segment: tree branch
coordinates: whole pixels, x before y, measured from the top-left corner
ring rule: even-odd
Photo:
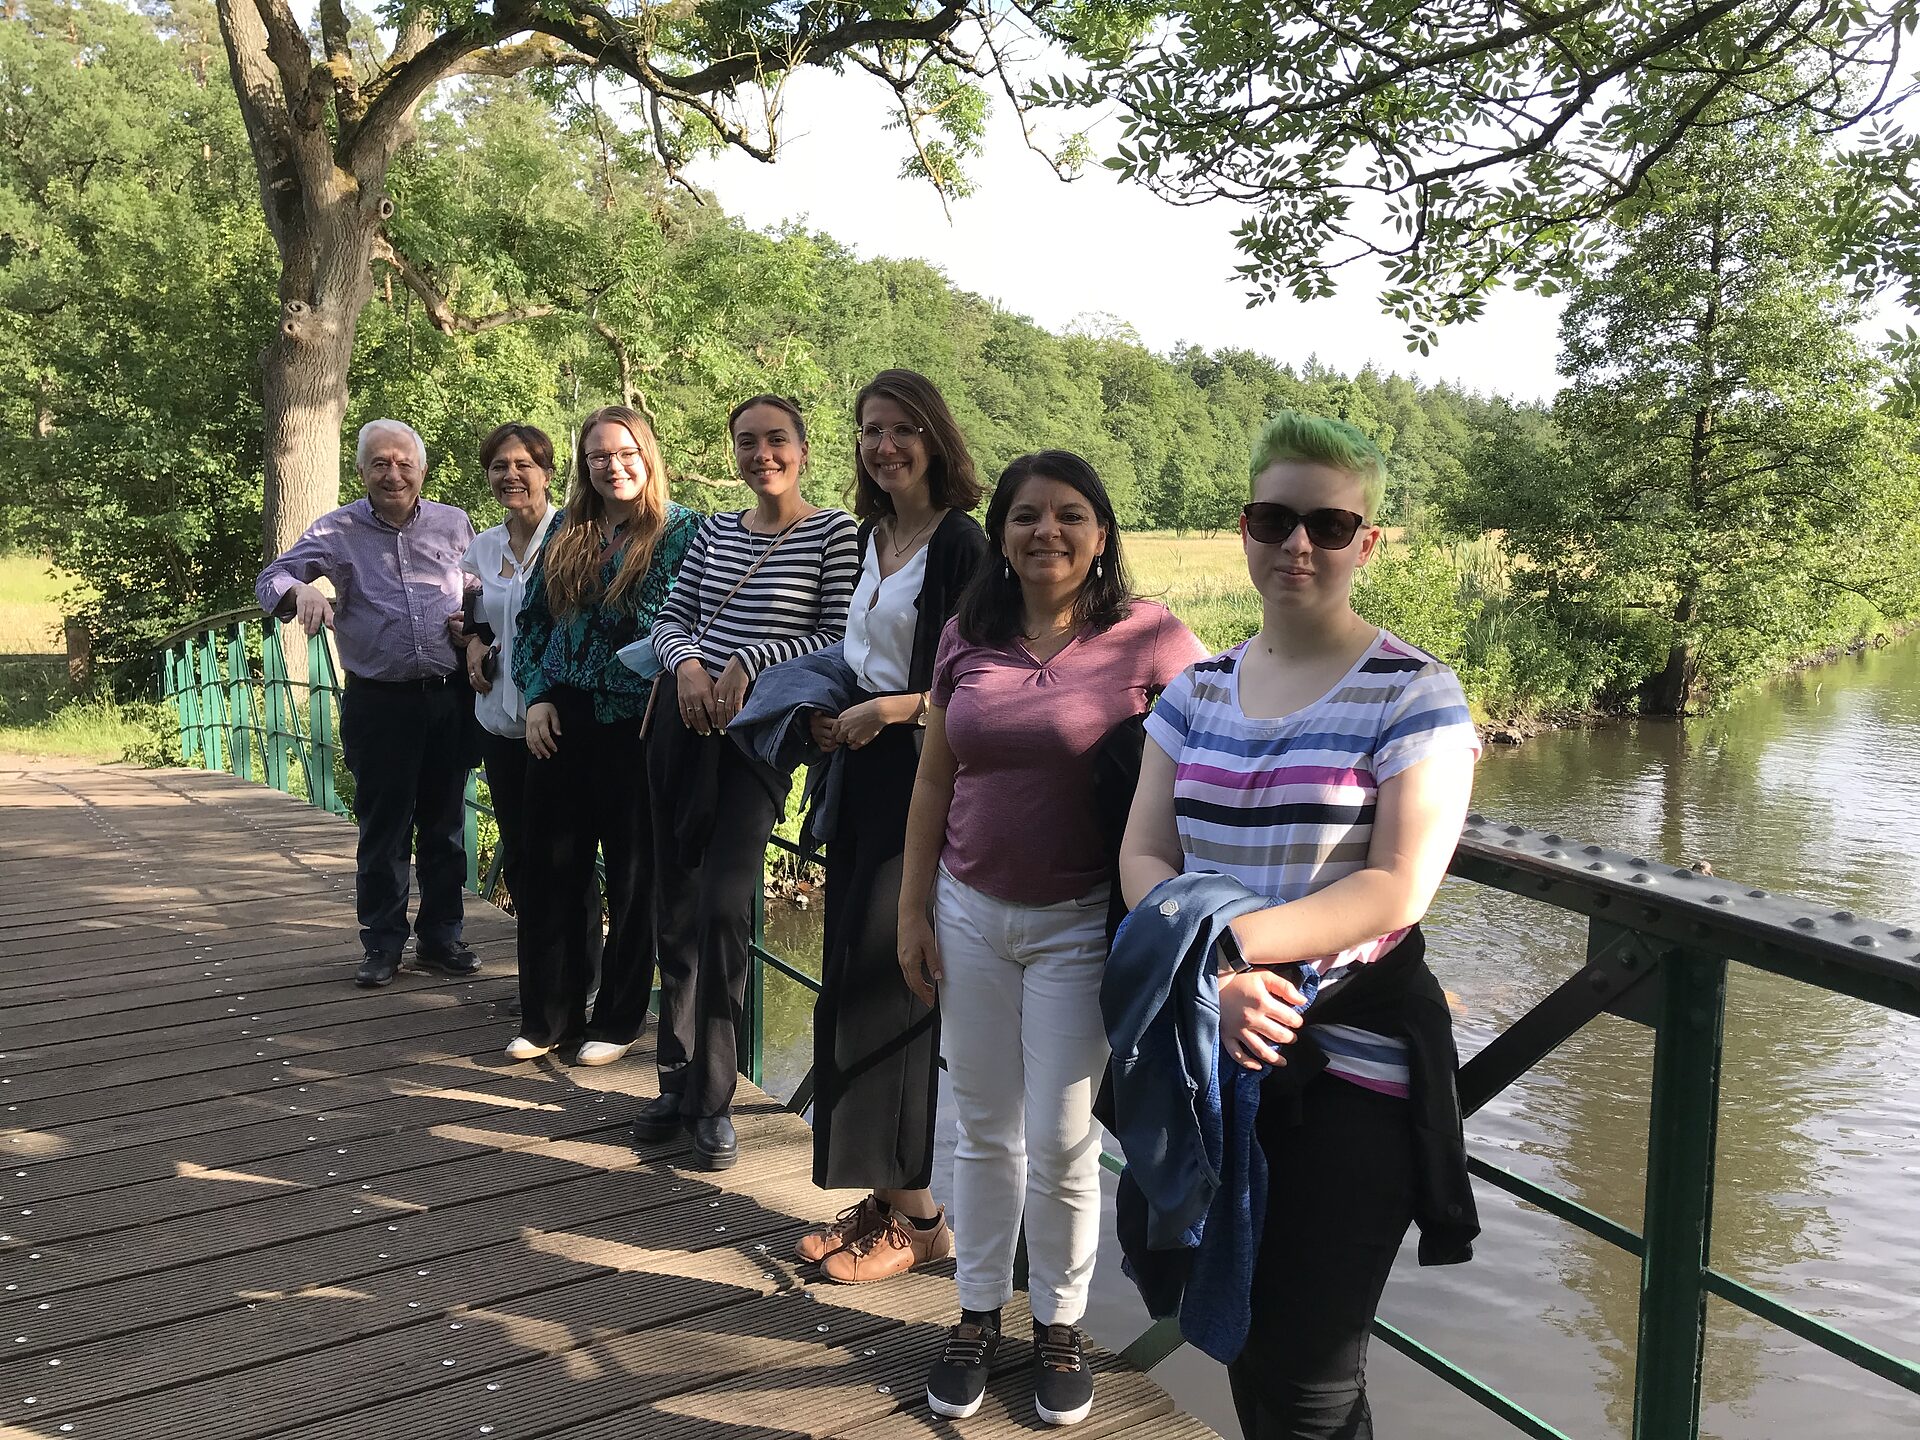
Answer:
[[[435,329],[446,335],[476,335],[509,325],[553,315],[557,308],[549,304],[529,304],[511,307],[483,317],[465,317],[456,313],[447,299],[433,284],[393,243],[390,237],[383,234],[374,238],[374,256],[392,267],[411,291],[420,297],[430,322]]]

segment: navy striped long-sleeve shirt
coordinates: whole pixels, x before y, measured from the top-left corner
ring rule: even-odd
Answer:
[[[745,511],[709,515],[695,536],[676,585],[653,628],[654,648],[667,672],[694,657],[716,678],[737,654],[751,680],[767,667],[825,647],[842,638],[860,565],[856,521],[842,510],[824,509],[800,521],[776,551],[731,599],[725,598],[775,538],[747,529]],[[694,637],[713,620],[698,645]]]

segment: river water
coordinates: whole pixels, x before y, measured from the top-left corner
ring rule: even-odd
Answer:
[[[1719,876],[1883,920],[1920,926],[1920,645],[1910,641],[1787,678],[1714,717],[1543,735],[1518,748],[1492,747],[1479,769],[1474,804],[1484,814],[1682,864],[1708,860]],[[1713,1230],[1716,1268],[1904,1358],[1920,1361],[1920,1021],[1735,965],[1730,989]],[[1389,1287],[1381,1314],[1576,1438],[1630,1433],[1638,1262],[1580,1231],[1481,1185],[1482,1236],[1470,1265],[1421,1271],[1408,1244]],[[1641,1216],[1651,1033],[1625,1020],[1602,1016],[1467,1124],[1473,1151],[1637,1229]],[[1712,1300],[1703,1433],[1728,1440],[1920,1438],[1920,1399]],[[1430,961],[1456,1000],[1456,1028],[1463,1057],[1473,1053],[1583,963],[1584,922],[1547,906],[1450,879],[1428,919]],[[1381,1345],[1369,1363],[1377,1430],[1382,1437],[1473,1440],[1505,1433],[1496,1420]],[[768,1087],[785,1094],[806,1068],[807,997],[770,977]],[[1155,1372],[1184,1407],[1236,1435],[1222,1371],[1185,1350]],[[1107,1240],[1086,1325],[1106,1344],[1123,1345],[1147,1323]],[[817,913],[776,906],[769,922],[773,947],[810,968],[818,967]],[[951,1146],[941,1146],[935,1188],[944,1191]]]

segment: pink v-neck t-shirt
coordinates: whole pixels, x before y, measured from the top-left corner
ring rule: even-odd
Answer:
[[[1109,877],[1095,801],[1093,760],[1102,741],[1118,722],[1145,711],[1147,692],[1162,688],[1208,652],[1182,623],[1159,604],[1136,600],[1129,615],[1105,631],[1078,635],[1043,665],[1017,639],[1002,646],[974,645],[962,639],[951,620],[942,635],[932,680],[931,703],[945,710],[946,735],[958,765],[941,863],[957,880],[997,899],[1027,905],[1055,904],[1087,895]]]

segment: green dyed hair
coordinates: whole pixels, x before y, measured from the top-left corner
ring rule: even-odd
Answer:
[[[1365,517],[1373,522],[1384,500],[1386,484],[1386,460],[1377,446],[1360,431],[1344,421],[1289,410],[1276,413],[1259,432],[1252,450],[1250,481],[1276,463],[1296,462],[1321,465],[1354,475],[1362,484]]]

